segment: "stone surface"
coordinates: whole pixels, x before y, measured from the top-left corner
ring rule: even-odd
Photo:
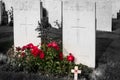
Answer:
[[[40,0],[34,0],[36,1],[30,0],[23,0],[25,1],[21,0],[15,0],[14,3],[14,45],[17,46],[22,46],[29,43],[34,43],[32,44],[38,45],[39,42],[40,44],[40,40],[41,39],[37,38],[38,34],[38,32],[34,30],[36,29],[38,25],[38,21],[40,21]]]
[[[91,2],[88,2],[76,0],[77,1],[72,0],[70,1],[63,1],[63,48],[64,54],[66,54],[70,53],[74,54],[76,59],[75,60],[76,63],[81,63],[89,66],[90,67],[95,67],[95,4]]]
[[[2,22],[2,1],[0,1],[0,26]]]
[[[112,0],[112,18],[117,18],[117,12],[119,12],[120,8],[120,4],[119,6],[120,2],[120,0]]]
[[[96,16],[97,20],[96,23],[97,25],[96,24],[97,30],[104,31],[112,31],[112,5],[111,1],[99,1],[97,2],[96,3]]]

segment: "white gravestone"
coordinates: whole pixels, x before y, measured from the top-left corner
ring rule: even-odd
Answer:
[[[2,22],[2,1],[0,0],[0,26]]]
[[[77,64],[81,63],[86,65],[90,67],[95,67],[95,3],[82,1],[78,0],[72,0],[68,1],[64,1],[63,4],[63,50],[64,54],[72,53],[75,57],[75,61]]]
[[[75,66],[74,69],[71,70],[72,73],[74,73],[74,80],[78,80],[78,74],[82,73],[81,72],[81,70],[78,70],[78,66]]]
[[[38,21],[40,21],[40,0],[15,0],[14,3],[14,45],[17,46],[22,46],[29,43],[34,43],[32,44],[38,45],[39,42],[40,44],[40,38],[37,38],[38,34],[38,32],[34,30],[36,29],[38,25]]]
[[[62,14],[61,7],[61,1],[57,0],[45,0],[41,1],[43,2],[43,8],[45,8],[47,10],[49,19],[49,23],[53,26],[52,27],[58,28],[58,26],[56,26],[55,21],[57,21],[61,26],[61,12]]]
[[[112,18],[117,18],[117,13],[119,12],[120,8],[120,0],[112,0]]]
[[[112,5],[111,1],[99,1],[97,2],[96,3],[96,11],[97,25],[97,30],[104,31],[112,31]]]

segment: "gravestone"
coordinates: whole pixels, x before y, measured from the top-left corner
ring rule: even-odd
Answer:
[[[79,0],[72,0],[68,1],[63,1],[63,50],[64,54],[72,53],[75,57],[75,61],[77,64],[81,63],[86,65],[90,67],[95,67],[95,3]]]
[[[34,30],[36,29],[38,25],[38,21],[40,21],[40,0],[14,0],[14,8],[13,6],[14,10],[14,14],[13,12],[14,16],[14,45],[17,46],[22,46],[29,43],[34,43],[32,44],[38,45],[39,42],[40,44],[40,39],[36,37],[38,36],[38,32]]]
[[[61,12],[62,14],[61,7],[61,1],[57,0],[44,0],[42,1],[43,3],[43,8],[45,8],[46,9],[48,18],[49,18],[49,23],[53,26],[51,27],[58,28],[58,25],[57,27],[55,21],[57,21],[61,26]]]
[[[99,1],[97,2],[96,3],[96,11],[97,25],[97,30],[104,31],[112,31],[112,5],[111,1]]]
[[[2,1],[0,0],[0,26],[2,22]]]
[[[117,13],[119,12],[120,8],[120,0],[113,0],[112,3],[112,18],[117,18]]]

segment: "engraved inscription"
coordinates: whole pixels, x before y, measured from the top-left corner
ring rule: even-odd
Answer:
[[[17,10],[26,11],[30,10],[28,11],[33,10],[31,11],[36,10],[34,3],[35,5],[35,1],[33,0],[23,0],[25,1],[21,0],[15,0],[14,4],[15,2],[15,5],[18,5],[14,8]]]

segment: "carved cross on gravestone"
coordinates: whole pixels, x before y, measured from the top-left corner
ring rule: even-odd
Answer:
[[[78,66],[75,66],[74,69],[71,70],[72,73],[74,73],[74,80],[77,80],[78,78],[78,74],[81,73],[81,70],[78,70]]]
[[[28,25],[33,25],[27,22],[27,17],[25,17],[24,20],[25,20],[24,23],[20,24],[23,25],[27,26]]]
[[[80,32],[79,34],[80,30],[81,29],[85,29],[85,27],[76,26],[72,26],[73,29],[77,29],[76,30],[77,41],[79,44],[79,40]]]
[[[28,37],[28,29],[29,27],[27,26],[32,26],[34,24],[28,23],[28,22],[27,18],[29,18],[25,16],[24,21],[24,22],[19,25],[24,26],[25,32],[26,37]]]

